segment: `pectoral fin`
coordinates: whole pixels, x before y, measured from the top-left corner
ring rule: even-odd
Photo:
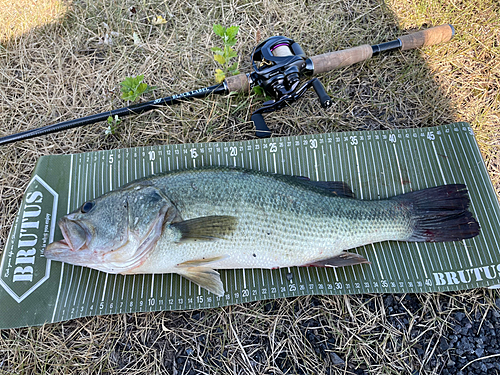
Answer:
[[[225,292],[219,273],[213,269],[209,267],[201,266],[195,266],[193,267],[179,267],[177,273],[198,285],[206,289],[210,292],[218,296],[223,296]]]
[[[354,253],[344,252],[339,255],[334,257],[318,261],[313,263],[307,264],[307,266],[326,267],[342,267],[351,265],[366,264],[370,264],[372,263],[360,255]]]
[[[181,235],[180,240],[181,242],[188,241],[212,241],[218,239],[224,239],[235,230],[237,223],[237,218],[232,216],[207,216],[183,221],[171,224],[170,227],[179,231]]]

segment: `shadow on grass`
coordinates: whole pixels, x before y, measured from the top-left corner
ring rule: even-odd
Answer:
[[[42,29],[47,26],[53,24],[60,23],[65,16],[69,7],[68,2],[60,0],[40,0],[36,1],[20,0],[12,0],[14,1],[4,2],[0,5],[0,43],[5,44],[20,37],[25,33],[36,32],[36,29]]]

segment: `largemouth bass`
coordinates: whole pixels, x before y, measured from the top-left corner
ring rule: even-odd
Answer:
[[[257,171],[219,167],[183,170],[138,180],[85,203],[78,209],[60,219],[59,224],[64,239],[50,244],[45,251],[45,258],[89,267],[110,273],[130,274],[149,273],[177,273],[219,296],[224,295],[224,288],[216,269],[261,268],[269,269],[296,266],[328,266],[335,267],[370,263],[363,256],[345,251],[359,246],[382,241],[456,241],[473,237],[479,234],[479,224],[468,210],[469,200],[465,185],[458,184],[441,186],[412,192],[382,200],[369,201],[356,199],[347,185],[340,182],[314,182],[304,178],[265,173]]]

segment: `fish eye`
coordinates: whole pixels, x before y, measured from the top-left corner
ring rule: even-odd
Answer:
[[[92,201],[86,201],[81,207],[81,211],[82,213],[86,213],[90,211],[95,205],[96,204]]]

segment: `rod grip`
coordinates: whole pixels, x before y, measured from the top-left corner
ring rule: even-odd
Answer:
[[[229,92],[249,92],[250,90],[250,86],[247,75],[243,73],[237,75],[228,77],[225,80],[227,86],[229,90]]]
[[[342,67],[347,66],[369,59],[372,55],[372,49],[369,44],[351,48],[344,50],[326,53],[321,55],[314,56],[310,58],[312,60],[314,68],[314,74],[318,74],[330,71]]]
[[[403,36],[398,39],[402,42],[401,50],[408,50],[437,44],[451,40],[454,35],[455,31],[451,24],[445,24]]]

